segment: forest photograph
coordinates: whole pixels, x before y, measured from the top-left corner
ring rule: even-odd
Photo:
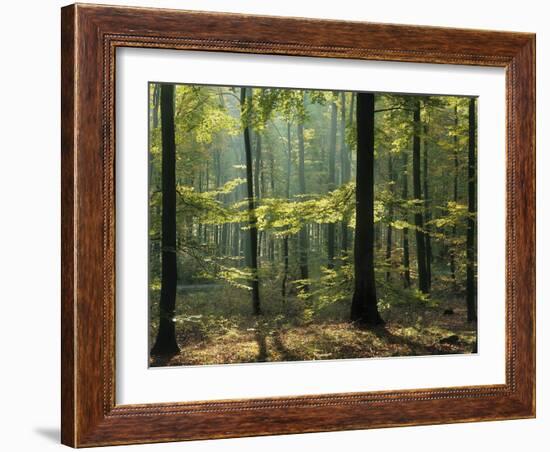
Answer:
[[[477,101],[475,97],[259,87],[148,83],[149,147],[148,151],[149,367],[419,356],[477,353]]]

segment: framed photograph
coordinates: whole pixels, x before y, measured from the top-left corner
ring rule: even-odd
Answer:
[[[535,417],[535,38],[534,34],[74,4],[62,9],[62,443],[78,447],[523,418]]]

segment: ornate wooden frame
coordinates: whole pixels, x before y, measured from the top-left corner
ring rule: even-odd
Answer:
[[[288,18],[75,4],[62,9],[62,443],[75,447],[291,433],[535,417],[535,38],[534,34]],[[287,55],[505,67],[506,73],[507,136],[506,153],[506,256],[506,383],[502,385],[338,394],[309,396],[121,406],[115,404],[114,316],[115,270],[114,77],[116,47],[142,47]]]

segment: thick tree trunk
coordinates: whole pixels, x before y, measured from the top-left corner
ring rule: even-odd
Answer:
[[[429,293],[429,288],[427,276],[425,238],[423,230],[424,227],[422,209],[421,177],[420,170],[420,137],[421,133],[420,106],[420,102],[418,99],[415,103],[413,120],[414,120],[413,155],[413,191],[414,197],[417,203],[414,216],[415,224],[416,249],[417,255],[418,281],[419,290],[425,294]]]
[[[411,284],[410,275],[410,260],[409,237],[409,229],[406,225],[402,231],[403,261],[403,272],[404,288],[410,288]],[[403,151],[402,157],[403,161],[402,184],[402,202],[404,203],[408,201],[408,156],[407,151]],[[408,210],[405,206],[403,210],[404,214],[403,220],[408,224],[409,219],[408,216]]]
[[[151,351],[151,355],[164,356],[178,353],[179,349],[176,338],[174,318],[175,312],[177,281],[176,228],[176,181],[175,166],[176,156],[174,113],[174,85],[162,84],[161,91],[162,162],[162,210],[161,225],[162,235],[161,239],[162,251],[161,292],[159,306],[159,328],[155,343]]]
[[[467,311],[468,322],[477,320],[476,305],[476,289],[475,266],[475,235],[476,213],[476,105],[475,98],[471,98],[469,104],[469,141],[468,164],[468,210],[467,233]]]
[[[255,203],[252,168],[252,152],[250,140],[250,132],[247,118],[245,118],[244,129],[244,142],[245,150],[246,172],[247,187],[248,209],[249,235],[249,251],[248,255],[249,259],[248,264],[252,273],[251,283],[252,293],[252,306],[254,315],[260,315],[261,313],[259,288],[257,252],[258,244],[258,239],[257,222],[255,210]],[[241,112],[245,112],[246,104],[249,99],[249,95],[246,88],[241,88]]]
[[[428,290],[431,290],[432,278],[432,273],[431,269],[433,257],[432,255],[431,238],[431,228],[428,224],[431,218],[429,191],[429,184],[428,145],[428,141],[427,137],[428,133],[428,128],[426,124],[424,127],[424,147],[423,166],[424,172],[423,176],[424,186],[424,211],[425,231],[426,259],[426,266]]]
[[[375,101],[373,93],[357,93],[357,159],[356,182],[356,222],[354,252],[355,260],[354,291],[351,306],[351,320],[366,324],[373,325],[384,324],[379,314],[376,292],[374,266],[374,112]]]
[[[329,161],[329,177],[328,186],[330,192],[336,189],[336,152],[337,130],[337,118],[338,110],[335,100],[331,104],[331,125],[330,138]],[[327,259],[328,261],[327,268],[334,268],[335,246],[335,223],[328,223],[327,234],[328,232],[327,241]]]
[[[300,275],[302,280],[306,280],[309,278],[308,263],[308,254],[309,240],[307,226],[304,224],[299,233],[299,259]],[[297,126],[297,130],[299,150],[299,169],[298,167],[299,175],[299,186],[300,194],[305,195],[306,193],[305,168],[305,149],[303,127],[302,118]],[[310,289],[306,283],[303,288],[306,292]]]

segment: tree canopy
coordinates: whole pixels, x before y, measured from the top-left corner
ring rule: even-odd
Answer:
[[[379,325],[386,323],[386,330],[393,328],[418,328],[417,333],[431,338],[422,322],[431,315],[441,331],[437,340],[458,336],[458,342],[436,344],[439,352],[463,352],[471,349],[475,341],[476,281],[475,222],[476,136],[476,103],[474,98],[451,96],[426,96],[269,88],[149,84],[149,251],[151,319],[150,333],[157,343],[162,321],[168,317],[179,347],[202,345],[231,331],[250,337],[259,349],[282,340],[280,333],[321,324],[344,325],[353,332],[360,324]],[[174,305],[165,310],[166,263],[172,244],[166,243],[167,221],[174,220]],[[173,159],[174,212],[166,211],[168,159]],[[174,156],[167,152],[169,121],[164,115],[172,115]],[[165,94],[166,86],[173,87],[172,100]],[[289,360],[293,353],[278,353]],[[335,357],[347,357],[343,351]]]

